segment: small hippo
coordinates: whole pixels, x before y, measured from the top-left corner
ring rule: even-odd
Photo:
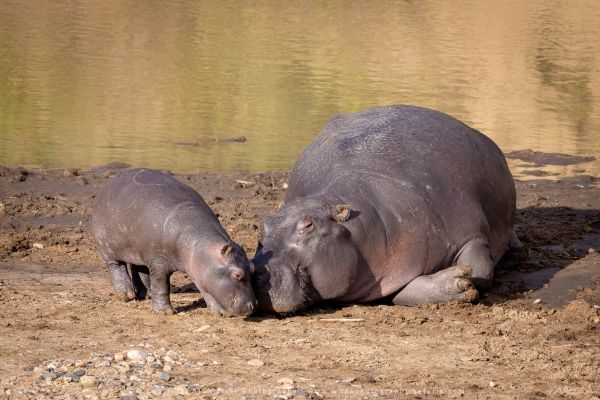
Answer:
[[[257,304],[250,282],[251,266],[243,249],[231,240],[213,212],[196,191],[167,174],[152,169],[131,169],[111,179],[98,197],[92,220],[92,229],[102,257],[111,272],[115,289],[126,301],[145,297],[146,292],[150,291],[153,309],[159,313],[174,314],[170,301],[170,275],[176,271],[182,271],[190,276],[212,310],[220,314],[237,315],[249,315]],[[131,277],[127,269],[128,263],[131,269]]]
[[[302,154],[291,171],[285,203],[274,216],[264,218],[256,256],[253,283],[261,309],[284,313],[297,311],[323,300],[346,302],[366,302],[389,297],[396,304],[415,306],[425,303],[440,303],[454,300],[470,302],[478,298],[478,289],[488,289],[492,283],[495,266],[505,252],[513,234],[515,207],[515,185],[502,152],[489,138],[459,121],[440,112],[413,106],[394,105],[334,117]]]

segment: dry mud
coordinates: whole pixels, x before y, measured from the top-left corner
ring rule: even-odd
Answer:
[[[211,313],[184,274],[172,278],[172,302],[179,312],[173,316],[155,316],[147,301],[118,302],[88,229],[95,194],[122,165],[110,165],[89,170],[33,170],[0,167],[0,397],[11,398],[279,398],[545,398],[588,399],[600,397],[600,309],[600,256],[598,252],[600,233],[600,190],[597,177],[583,176],[569,179],[517,182],[519,208],[516,231],[526,248],[508,254],[498,267],[495,288],[474,305],[454,304],[407,308],[384,303],[361,305],[326,304],[295,316],[284,318],[268,315],[245,318],[222,318]],[[231,236],[252,255],[255,249],[260,218],[273,212],[283,197],[287,174],[175,175],[179,179],[197,189],[217,214]],[[128,358],[126,352],[135,349],[141,351]]]

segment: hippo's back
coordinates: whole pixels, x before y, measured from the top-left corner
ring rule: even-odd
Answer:
[[[184,229],[189,229],[196,226],[214,225],[216,229],[220,228],[216,216],[196,191],[169,175],[156,170],[146,169],[132,169],[112,178],[98,196],[92,218],[92,230],[101,250],[112,252],[115,259],[123,258],[122,254],[133,254],[130,249],[157,248],[166,246],[174,242]]]
[[[299,158],[291,172],[286,200],[309,196],[329,190],[333,182],[338,181],[333,191],[344,190],[349,193],[332,192],[342,198],[358,196],[356,186],[339,184],[342,180],[368,184],[377,181],[366,193],[375,206],[392,208],[393,213],[405,206],[409,192],[417,198],[457,231],[449,234],[454,238],[465,238],[481,230],[488,237],[495,258],[502,254],[512,231],[515,206],[515,192],[514,183],[503,154],[496,144],[484,135],[452,117],[437,111],[408,105],[396,105],[375,108],[356,113],[334,117]],[[462,232],[460,227],[467,222],[472,226],[472,231]],[[374,186],[378,193],[371,193]]]
[[[466,173],[486,172],[484,167],[491,164],[502,170],[503,174],[510,175],[502,152],[489,138],[454,118],[438,111],[407,105],[394,105],[375,108],[352,114],[335,116],[327,125],[314,141],[310,144],[297,161],[291,173],[289,198],[307,195],[322,188],[329,181],[344,172],[368,172],[417,180],[425,182],[442,174],[448,179],[459,178],[463,186],[468,183],[461,177]],[[487,178],[483,176],[472,176],[471,183]]]

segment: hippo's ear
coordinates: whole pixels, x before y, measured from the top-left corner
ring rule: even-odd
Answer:
[[[350,217],[351,209],[349,205],[337,205],[332,209],[331,216],[330,214],[331,219],[339,223],[347,221]]]

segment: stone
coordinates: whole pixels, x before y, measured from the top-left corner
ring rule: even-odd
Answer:
[[[144,363],[149,354],[145,352],[139,350],[133,349],[135,350],[129,350],[127,353],[127,359],[137,363]]]
[[[163,367],[163,371],[168,372],[170,372],[172,369],[172,365],[168,364],[167,364]]]
[[[282,385],[278,386],[278,389],[285,390],[292,390],[294,389],[293,385],[285,383],[286,384],[280,384]]]
[[[293,394],[293,398],[298,399],[306,399],[310,398],[310,394],[306,392],[298,390],[295,390]]]
[[[121,353],[116,353],[114,356],[114,360],[118,362],[120,362],[124,360],[125,358],[125,354]]]
[[[82,386],[86,388],[88,388],[95,387],[99,385],[99,381],[98,380],[95,376],[89,375],[83,375],[85,376],[81,376],[79,381]]]
[[[165,372],[159,372],[157,375],[158,379],[163,381],[168,382],[171,378],[170,374],[169,374]]]
[[[356,381],[356,378],[354,377],[348,377],[344,378],[340,381],[341,383],[350,384]]]
[[[203,325],[193,331],[193,333],[198,333],[206,331],[211,328],[211,325]]]
[[[493,388],[497,386],[497,383],[493,381],[490,381],[489,384],[490,387]]]
[[[164,393],[165,389],[164,387],[159,385],[156,385],[152,388],[151,393],[152,395],[156,396],[160,396]]]
[[[178,385],[173,388],[173,393],[176,395],[185,395],[189,394],[189,390],[187,386],[188,385],[182,384],[180,385]]]
[[[284,377],[277,380],[277,383],[284,384],[292,385],[294,384],[294,380],[290,378]]]
[[[247,365],[255,367],[260,367],[264,366],[264,362],[262,360],[258,359],[252,359],[247,362]]]

